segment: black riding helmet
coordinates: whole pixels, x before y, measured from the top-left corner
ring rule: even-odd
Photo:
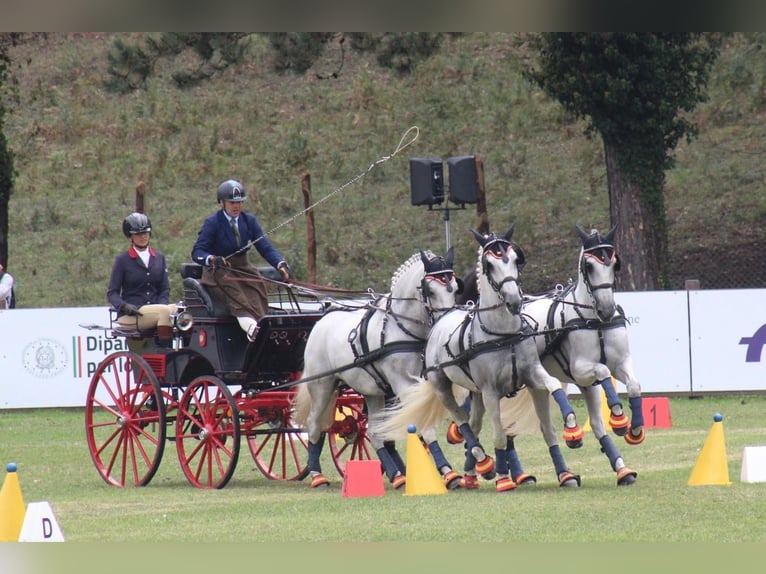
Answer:
[[[152,228],[149,217],[142,213],[134,212],[125,218],[122,225],[123,231],[126,237],[130,238],[131,235],[143,233],[147,232],[151,232]]]
[[[222,182],[219,186],[217,192],[217,200],[219,204],[221,201],[242,202],[246,200],[246,189],[239,180],[230,179]]]

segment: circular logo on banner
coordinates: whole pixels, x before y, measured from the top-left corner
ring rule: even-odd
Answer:
[[[49,339],[39,339],[29,344],[24,350],[23,357],[23,364],[25,369],[31,374],[40,378],[45,378],[52,377],[60,373],[66,365],[67,361],[66,352],[63,346],[55,340]]]

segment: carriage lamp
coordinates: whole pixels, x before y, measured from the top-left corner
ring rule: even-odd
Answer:
[[[184,310],[175,314],[174,318],[174,322],[175,328],[182,332],[186,332],[192,329],[194,322],[192,314],[184,309]]]

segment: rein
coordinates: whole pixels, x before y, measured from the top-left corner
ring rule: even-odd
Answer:
[[[314,209],[314,208],[355,183],[364,177],[377,167],[390,160],[415,142],[419,136],[419,127],[413,126],[404,132],[397,146],[391,154],[383,156],[369,165],[367,169],[354,177],[319,200],[289,218],[276,226],[258,238],[250,241],[234,252],[224,258],[226,260],[234,256],[245,252],[255,245],[259,241],[265,237],[273,233],[282,227],[291,223],[301,216]],[[410,140],[405,141],[409,136]]]

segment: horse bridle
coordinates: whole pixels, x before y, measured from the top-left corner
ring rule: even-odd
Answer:
[[[514,276],[507,276],[499,283],[495,281],[489,273],[487,258],[489,254],[497,259],[502,259],[503,263],[507,263],[509,260],[508,252],[512,249],[517,255],[517,259],[516,263],[518,271],[521,272],[525,264],[525,256],[522,250],[508,241],[500,238],[496,238],[488,242],[483,246],[482,259],[482,270],[489,284],[495,291],[499,293],[505,283],[512,282],[518,283],[518,275]]]
[[[600,244],[584,250],[580,262],[580,271],[589,294],[593,295],[595,291],[602,289],[614,289],[616,281],[602,283],[595,285],[591,283],[589,275],[586,270],[586,257],[594,258],[600,265],[608,266],[614,263],[614,272],[619,271],[620,267],[620,260],[616,253],[614,246],[609,244]]]

